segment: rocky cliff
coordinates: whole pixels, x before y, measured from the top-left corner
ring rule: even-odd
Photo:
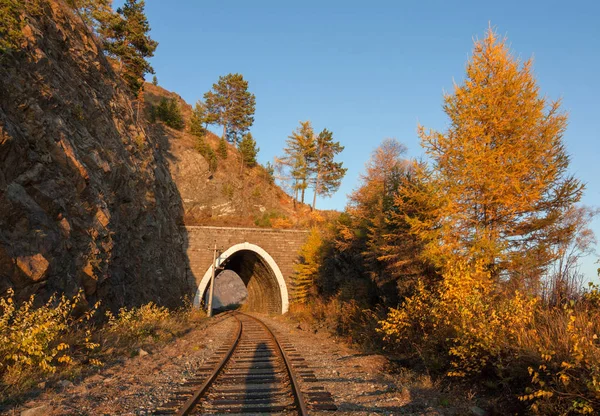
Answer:
[[[185,235],[179,226],[183,221],[183,205],[159,144],[160,137],[146,134],[144,127],[136,117],[124,85],[114,73],[94,38],[80,20],[60,0],[43,0],[39,11],[24,28],[24,40],[21,50],[0,58],[0,294],[12,287],[21,299],[35,292],[45,297],[54,292],[73,294],[81,288],[90,302],[100,299],[109,307],[138,304],[152,300],[165,305],[176,305],[182,296],[193,293],[193,289],[186,279]]]

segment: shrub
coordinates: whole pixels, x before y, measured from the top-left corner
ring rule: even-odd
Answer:
[[[53,296],[41,307],[34,308],[35,297],[31,296],[29,300],[19,305],[15,303],[12,290],[9,290],[8,295],[0,300],[0,375],[2,379],[1,398],[6,395],[6,386],[12,386],[16,390],[39,377],[55,373],[58,367],[68,365],[76,359],[84,357],[99,346],[91,340],[91,330],[88,323],[97,309],[98,304],[85,313],[76,317],[74,311],[84,302],[82,292],[72,298]],[[93,360],[91,364],[99,364],[98,360]]]
[[[212,173],[216,172],[218,165],[217,155],[212,148],[206,141],[204,137],[197,137],[195,147],[198,152],[204,157],[207,162],[209,166],[209,171]]]
[[[472,267],[463,261],[455,261],[445,274],[439,286],[429,289],[420,284],[415,295],[406,299],[400,308],[390,310],[386,318],[380,322],[380,330],[389,348],[406,353],[416,351],[430,369],[444,370],[451,377],[475,377],[502,382],[521,392],[518,398],[534,412],[542,414],[596,414],[600,409],[600,311],[596,303],[598,294],[594,287],[579,300],[573,300],[562,308],[545,306],[538,297],[526,297],[519,293],[506,293],[479,264]]]
[[[203,311],[194,308],[186,301],[181,309],[172,311],[151,303],[136,308],[123,308],[115,315],[107,312],[107,322],[102,326],[93,323],[92,318],[98,309],[99,303],[81,314],[85,301],[82,292],[72,298],[52,296],[46,303],[39,307],[35,307],[35,296],[17,306],[10,289],[8,295],[0,300],[0,403],[9,399],[14,399],[42,379],[65,377],[102,365],[101,359],[110,359],[116,353],[130,355],[137,352],[139,346],[148,344],[154,345],[166,342],[185,333],[198,320],[205,316]]]
[[[232,200],[234,196],[234,186],[230,183],[226,183],[222,185],[222,193],[227,199]]]
[[[143,339],[147,337],[157,335],[157,330],[170,316],[169,310],[164,307],[160,307],[151,302],[138,308],[121,308],[117,316],[108,311],[105,313],[108,319],[106,330],[110,333],[119,333],[123,336],[133,340]]]
[[[511,295],[500,294],[495,289],[495,284],[489,272],[485,271],[481,263],[472,266],[462,260],[456,260],[444,275],[441,284],[432,290],[426,289],[422,283],[418,284],[416,294],[406,299],[400,308],[390,310],[387,319],[381,322],[380,330],[392,348],[406,341],[422,354],[422,358],[429,364],[446,369],[449,376],[461,377],[478,375],[487,369],[499,375],[510,361],[516,359],[516,352],[511,346],[517,344],[532,322],[537,299],[524,297],[517,292]],[[439,351],[446,352],[446,358],[439,362]]]
[[[530,405],[530,409],[539,414],[598,414],[600,407],[600,309],[595,301],[598,295],[598,289],[593,287],[578,301],[572,301],[561,308],[540,308],[537,313],[535,326],[521,345],[525,355],[534,356],[534,363],[528,367],[531,384],[518,399]]]
[[[164,96],[154,110],[151,110],[151,120],[154,118],[163,121],[168,126],[177,130],[182,130],[185,125],[179,104],[176,98],[166,98]]]
[[[283,216],[276,218],[272,219],[271,223],[271,227],[277,229],[289,229],[293,227],[293,224],[291,220],[285,216]]]
[[[265,212],[259,217],[255,219],[255,225],[260,226],[258,227],[271,228],[272,226],[272,220],[273,220],[280,217],[282,215],[277,212],[272,211],[268,212]]]
[[[23,38],[22,30],[25,24],[22,14],[25,10],[24,6],[20,0],[4,0],[0,2],[0,55],[6,52],[19,48]],[[33,2],[34,7],[37,2]]]
[[[320,297],[310,297],[306,303],[295,302],[290,305],[290,317],[295,320],[306,323],[316,328],[323,328],[350,343],[357,345],[366,351],[381,350],[382,345],[378,330],[378,322],[385,316],[383,308],[378,308],[373,311],[363,307],[355,300],[345,301],[339,295],[326,300]]]

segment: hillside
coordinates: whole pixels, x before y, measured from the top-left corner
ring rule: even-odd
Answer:
[[[161,151],[165,156],[171,174],[183,201],[185,223],[189,225],[228,225],[255,226],[259,224],[266,226],[297,226],[302,217],[307,213],[307,206],[295,211],[292,198],[279,188],[262,166],[244,169],[243,175],[240,169],[241,157],[234,145],[228,144],[228,155],[226,159],[219,159],[216,171],[211,173],[207,160],[194,148],[198,138],[188,132],[189,121],[193,108],[179,96],[160,87],[146,83],[144,89],[147,115],[151,105],[156,105],[164,98],[168,99],[175,98],[179,103],[186,125],[183,131],[172,129],[159,122],[150,125],[149,130],[159,143]],[[220,139],[210,132],[206,138],[207,143],[216,151]],[[278,217],[279,221],[270,221]]]
[[[113,308],[152,301],[167,305],[176,305],[193,290],[186,278],[185,236],[179,226],[183,221],[183,203],[167,165],[171,165],[159,150],[161,146],[160,137],[146,134],[143,125],[137,125],[129,96],[120,78],[116,75],[90,32],[62,1],[51,0],[19,6],[26,17],[21,48],[17,51],[0,56],[0,194],[0,293],[12,288],[21,300],[34,292],[46,297],[55,292],[71,295],[82,289],[89,303],[101,299],[104,305]]]
[[[193,109],[178,96],[152,84],[145,85],[145,108],[139,116],[126,86],[102,51],[97,40],[63,1],[54,0],[19,6],[26,15],[20,50],[1,55],[0,80],[0,231],[0,294],[12,288],[20,300],[36,293],[43,299],[56,292],[73,295],[81,289],[90,303],[100,300],[109,308],[153,302],[177,306],[183,296],[193,293],[193,285],[187,279],[186,235],[182,225],[224,225],[278,227],[299,227],[309,210],[306,206],[295,210],[293,200],[278,187],[262,166],[240,170],[240,154],[234,146],[228,144],[228,158],[219,160],[217,170],[211,173],[207,160],[195,149],[197,138],[186,131],[173,130],[160,122],[147,124],[148,110],[164,97],[176,97],[187,125]],[[213,149],[217,149],[219,138],[210,133],[205,139]]]

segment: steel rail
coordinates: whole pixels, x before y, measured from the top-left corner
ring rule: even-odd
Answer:
[[[279,342],[271,330],[266,324],[259,319],[253,316],[244,313],[238,312],[243,315],[251,318],[258,322],[267,332],[273,340],[277,346],[278,350],[283,358],[288,375],[291,382],[292,390],[298,409],[299,415],[304,416],[308,416],[308,411],[304,397],[302,393],[298,382],[294,374],[291,363],[284,351]]]
[[[236,336],[231,346],[226,354],[216,366],[210,375],[205,381],[185,403],[176,414],[178,416],[185,416],[191,414],[200,400],[218,377],[234,353],[241,338],[243,329],[243,324],[241,320],[237,318],[236,314],[240,314],[257,322],[263,327],[276,346],[280,354],[283,359],[284,365],[290,381],[292,393],[300,416],[308,416],[308,411],[305,400],[294,372],[290,360],[285,353],[278,340],[268,326],[258,318],[241,312],[235,312],[231,314],[236,320],[238,324]]]
[[[242,323],[234,314],[233,316],[238,323],[237,333],[235,339],[227,353],[215,368],[211,374],[207,379],[196,391],[177,413],[177,416],[185,416],[190,414],[200,399],[206,392],[211,385],[225,366],[234,352],[241,337],[242,331]]]

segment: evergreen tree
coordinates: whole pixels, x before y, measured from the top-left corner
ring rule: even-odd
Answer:
[[[183,118],[179,104],[176,98],[168,98],[163,97],[156,108],[155,116],[162,121],[168,126],[178,130],[182,130],[185,126]]]
[[[239,144],[239,150],[241,154],[242,158],[242,163],[246,166],[250,167],[254,167],[257,162],[256,157],[259,150],[256,145],[256,141],[252,137],[251,133],[246,133]]]
[[[442,203],[439,207],[439,223],[427,225],[415,219],[412,229],[425,240],[440,240],[429,246],[430,258],[441,261],[457,254],[473,259],[482,259],[495,277],[509,276],[519,284],[536,284],[540,275],[553,258],[553,246],[568,235],[560,225],[560,220],[570,207],[581,198],[583,186],[580,181],[567,173],[569,161],[562,139],[567,123],[567,117],[560,109],[560,101],[552,102],[541,96],[533,74],[531,59],[522,63],[511,55],[505,42],[490,29],[484,39],[476,42],[473,55],[468,63],[465,83],[455,86],[455,92],[445,96],[444,110],[452,122],[445,134],[418,128],[422,143],[433,164],[430,179]]]
[[[81,18],[84,23],[95,33],[101,36],[102,28],[107,26],[115,16],[111,6],[113,0],[67,0],[67,4],[73,8]]]
[[[255,102],[255,96],[248,91],[248,82],[244,80],[242,75],[237,73],[219,77],[219,81],[213,85],[212,90],[206,93],[204,96],[211,124],[217,123],[223,127],[223,133],[222,137],[233,143],[238,143],[241,138],[250,128],[254,122]]]
[[[205,104],[201,101],[197,101],[191,115],[190,122],[190,133],[198,137],[204,137],[207,132],[208,119],[208,115]]]
[[[309,170],[314,191],[312,208],[315,209],[317,196],[330,196],[338,190],[345,175],[347,169],[342,167],[343,163],[334,161],[335,156],[345,149],[337,142],[334,143],[332,133],[325,128],[317,137],[315,141],[315,151],[311,155],[309,166]]]
[[[264,167],[265,169],[266,174],[267,172],[268,178],[270,183],[273,183],[275,174],[275,167],[269,162],[268,161]]]
[[[156,75],[153,75],[152,82],[152,83],[154,86],[158,86],[158,80]]]
[[[145,73],[155,73],[147,59],[153,55],[158,43],[150,38],[148,34],[150,27],[144,12],[145,2],[141,0],[125,0],[124,4],[100,30],[105,40],[105,48],[107,53],[120,61],[120,68],[123,77],[133,93],[137,97],[143,86],[143,81]]]
[[[227,141],[223,138],[222,137],[219,141],[219,145],[217,150],[218,154],[221,159],[226,159],[228,156],[228,145]]]

